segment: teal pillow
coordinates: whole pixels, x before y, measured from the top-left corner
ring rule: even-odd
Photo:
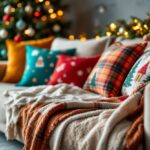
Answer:
[[[52,51],[44,49],[33,47],[29,45],[27,45],[26,48],[26,65],[25,70],[23,76],[21,80],[17,85],[18,86],[32,86],[43,85],[47,84],[47,83],[53,72],[56,64],[57,62],[57,56],[61,54],[72,56],[74,56],[76,52],[76,49],[73,48],[73,49],[60,50]]]

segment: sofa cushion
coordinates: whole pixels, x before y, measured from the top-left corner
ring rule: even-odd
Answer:
[[[62,55],[61,54],[58,58],[58,61],[55,70],[48,83],[50,85],[54,85],[60,83],[65,83],[72,84],[77,86],[82,87],[92,69],[97,62],[99,58],[99,56],[87,57],[74,57]]]
[[[8,51],[8,63],[5,76],[4,75],[3,82],[15,83],[19,82],[23,74],[25,66],[25,47],[27,44],[31,44],[30,45],[42,48],[47,48],[48,50],[50,46],[53,39],[54,38],[50,37],[48,38],[36,40],[27,41],[23,41],[19,43],[15,43],[14,41],[10,40],[6,40],[6,44]]]
[[[51,48],[52,50],[61,49],[72,48],[76,48],[77,50],[77,56],[82,57],[87,57],[95,55],[99,55],[104,51],[105,47],[109,46],[114,40],[114,37],[103,37],[99,39],[94,39],[88,40],[84,42],[80,41],[81,40],[76,40],[72,41],[67,39],[61,38],[56,38],[53,42]]]
[[[110,97],[116,96],[120,94],[122,85],[127,75],[131,68],[134,64],[136,60],[140,57],[144,50],[147,45],[147,43],[139,43],[141,44],[137,44],[129,46],[119,45],[115,44],[108,48],[108,50],[104,53],[103,54],[99,60],[99,61],[89,76],[85,84],[85,89],[95,92],[96,92],[103,96]]]
[[[47,83],[53,72],[56,64],[57,63],[57,59],[58,55],[63,54],[67,55],[71,55],[71,56],[75,55],[76,50],[77,49],[56,50],[58,51],[47,51],[49,50],[34,47],[27,45],[29,46],[26,46],[26,65],[25,70],[23,76],[21,80],[17,85],[20,86],[30,86],[43,85],[47,84]]]
[[[130,71],[123,85],[122,90],[122,94],[125,95],[129,95],[139,86],[148,81],[150,81],[150,47],[149,50],[145,51],[143,55],[139,58]]]

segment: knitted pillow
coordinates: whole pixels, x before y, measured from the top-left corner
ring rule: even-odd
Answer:
[[[21,80],[17,85],[20,86],[29,86],[42,85],[47,84],[47,83],[53,72],[56,64],[57,63],[57,59],[58,55],[63,54],[69,55],[73,56],[75,54],[76,50],[74,49],[69,49],[61,51],[60,50],[54,51],[49,51],[45,49],[38,48],[32,47],[28,45],[27,47],[26,45],[26,65],[25,70],[23,76]]]
[[[141,44],[130,45],[132,46],[116,45],[116,44],[109,47],[107,51],[105,51],[101,57],[91,73],[88,78],[84,86],[85,89],[98,93],[103,96],[109,97],[118,96],[120,93],[122,85],[128,73],[135,62],[143,52],[145,48],[147,45],[147,43],[139,43]]]
[[[138,60],[134,65],[128,75],[123,85],[122,90],[122,94],[125,95],[129,95],[138,87],[144,83],[148,81],[150,81],[150,47],[149,50],[145,51],[144,53]]]
[[[53,39],[52,37],[48,37],[50,38],[38,39],[39,40],[22,41],[19,43],[17,43],[11,40],[6,40],[6,43],[8,51],[8,63],[5,76],[4,75],[3,82],[15,83],[19,82],[22,77],[24,71],[25,65],[25,46],[28,45],[28,44],[36,47],[49,49],[51,45],[51,43]]]
[[[93,68],[94,66],[97,62],[99,58],[99,56],[82,58],[68,56],[62,55],[60,55],[58,59],[58,61],[55,70],[48,83],[50,85],[54,85],[60,83],[65,83],[72,84],[77,86],[82,87],[87,78],[89,74]]]

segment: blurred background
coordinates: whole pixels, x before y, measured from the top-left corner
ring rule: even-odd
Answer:
[[[59,37],[63,37],[67,38],[71,40],[78,39],[84,41],[90,38],[99,38],[106,35],[109,36],[114,36],[132,39],[138,37],[142,37],[150,31],[150,0],[25,0],[27,1],[19,0],[0,0],[0,60],[7,60],[7,48],[5,43],[7,39],[10,39],[17,43],[28,40],[35,40],[40,38],[44,38],[50,36]]]
[[[146,14],[150,12],[150,0],[64,0],[66,4],[69,4],[69,9],[70,13],[66,14],[72,21],[72,26],[71,31],[76,35],[86,32],[89,36],[92,36],[93,32],[93,30],[100,29],[101,27],[102,31],[106,25],[118,19],[124,19],[128,20],[131,16],[135,16],[141,18],[145,18]]]

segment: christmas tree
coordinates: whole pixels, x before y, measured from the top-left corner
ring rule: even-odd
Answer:
[[[23,40],[28,40],[42,38],[47,37],[51,35],[56,36],[62,36],[66,35],[66,29],[68,29],[69,23],[64,20],[64,10],[66,10],[66,6],[62,4],[62,0],[0,0],[0,53],[0,59],[5,59],[6,57],[6,53],[5,40],[9,38],[9,39],[13,39],[15,42],[19,42]]]

